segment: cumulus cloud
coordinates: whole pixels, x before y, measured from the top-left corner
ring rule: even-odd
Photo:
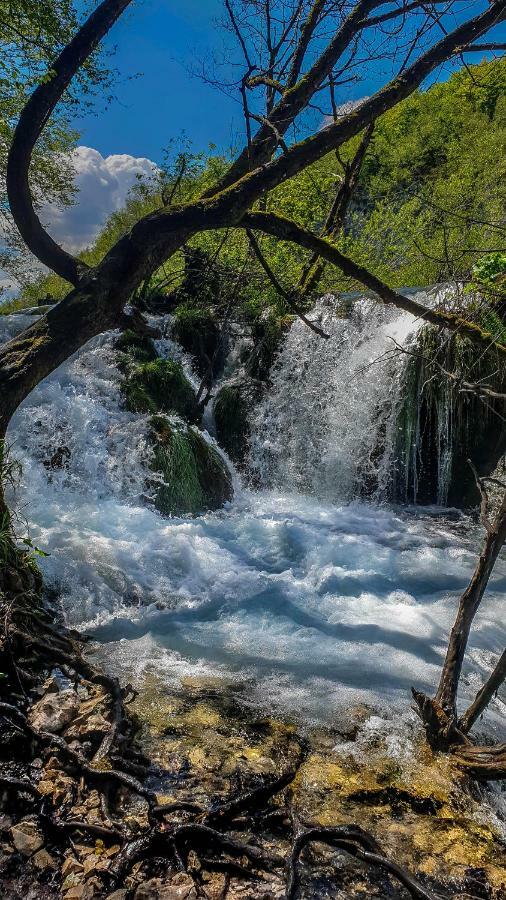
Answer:
[[[124,204],[130,190],[140,179],[152,179],[158,169],[150,159],[123,154],[116,154],[105,157],[93,148],[79,146],[74,151],[72,161],[75,174],[75,184],[78,190],[74,206],[64,209],[60,209],[53,205],[47,205],[41,212],[41,219],[57,242],[70,251],[78,251],[90,245],[96,237],[110,214],[120,209]]]

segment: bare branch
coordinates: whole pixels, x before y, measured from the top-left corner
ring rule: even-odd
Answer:
[[[482,714],[493,698],[497,693],[506,678],[506,650],[504,650],[493,671],[486,682],[477,694],[476,698],[466,711],[459,721],[459,727],[465,734],[469,731]]]
[[[294,312],[303,322],[310,329],[322,337],[328,339],[330,336],[317,326],[307,318],[291,296],[283,287],[272,270],[262,251],[254,234],[250,229],[245,229],[253,251],[269,279],[278,293],[285,301]]]

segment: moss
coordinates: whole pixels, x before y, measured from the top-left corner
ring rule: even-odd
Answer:
[[[214,407],[214,414],[217,438],[220,445],[237,465],[241,466],[244,461],[248,447],[250,431],[249,418],[252,407],[258,399],[260,391],[258,386],[253,382],[240,382],[226,385],[218,392]]]
[[[191,423],[198,423],[202,415],[194,392],[179,363],[169,360],[157,358],[151,361],[139,364],[132,369],[123,382],[122,388],[126,401],[126,405],[131,411],[155,413],[162,412],[168,413],[174,412]]]
[[[218,374],[223,361],[223,355],[220,351],[220,330],[213,311],[205,307],[184,303],[177,308],[174,319],[173,330],[173,337],[183,348],[187,352],[193,356],[196,369],[203,377],[211,368],[214,376]]]
[[[209,445],[198,431],[191,427],[174,425],[161,415],[152,419],[152,436],[154,443],[154,451],[152,469],[160,474],[163,480],[162,484],[157,483],[155,506],[163,515],[197,515],[207,511],[219,508],[233,496],[232,482],[225,464],[219,453]]]
[[[504,392],[506,385],[505,370],[493,352],[486,354],[468,338],[458,334],[443,338],[434,326],[426,326],[420,330],[414,351],[406,367],[401,393],[403,400],[397,419],[397,452],[398,466],[395,500],[425,503],[439,503],[465,507],[478,504],[479,496],[468,460],[472,460],[481,474],[490,475],[504,452],[506,435],[503,425],[503,401],[486,398],[486,402],[474,393],[462,391],[458,378],[492,386],[497,392]],[[457,378],[450,378],[444,373],[450,373]]]
[[[268,382],[271,370],[280,349],[283,338],[293,322],[293,316],[289,315],[279,316],[269,312],[252,323],[252,333],[254,348],[248,367],[248,374],[261,381]]]
[[[148,337],[140,335],[128,328],[120,335],[116,341],[115,346],[117,350],[138,362],[149,362],[157,359],[157,353],[152,340]]]

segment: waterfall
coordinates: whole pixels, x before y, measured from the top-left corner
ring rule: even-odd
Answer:
[[[318,302],[312,316],[329,336],[327,340],[311,331],[299,319],[294,322],[272,373],[272,388],[253,416],[250,465],[262,484],[297,490],[336,501],[367,495],[380,499],[388,497],[394,476],[397,427],[402,380],[407,358],[396,349],[396,345],[406,345],[417,332],[419,325],[409,314],[385,307],[370,299],[350,297],[349,309],[336,311],[336,298],[327,295]],[[424,291],[421,303],[428,298]]]
[[[114,333],[95,338],[35,388],[14,416],[7,437],[13,457],[22,464],[21,484],[9,499],[19,531],[48,555],[37,559],[47,584],[60,599],[67,623],[101,640],[104,666],[139,685],[147,672],[174,685],[187,676],[224,677],[247,685],[248,700],[260,708],[323,721],[334,721],[340,710],[357,702],[405,706],[411,684],[429,691],[438,677],[457,598],[472,574],[479,535],[468,522],[364,502],[360,494],[388,495],[399,450],[399,415],[406,369],[406,355],[391,352],[396,343],[407,346],[419,327],[412,318],[359,297],[344,318],[336,316],[333,300],[322,299],[313,313],[331,337],[326,341],[295,321],[272,375],[272,388],[254,413],[251,460],[264,486],[255,492],[238,486],[233,503],[207,515],[163,518],[145,496],[150,454],[146,442],[146,416],[126,410],[122,401]],[[473,695],[495,663],[494,649],[506,638],[500,611],[506,570],[500,561],[491,581],[486,609],[473,631],[462,696]],[[28,314],[0,318],[0,342],[34,321]],[[191,377],[188,358],[165,336],[157,344],[159,352],[179,358]],[[420,443],[415,417],[410,419],[413,431],[401,433],[412,454]]]

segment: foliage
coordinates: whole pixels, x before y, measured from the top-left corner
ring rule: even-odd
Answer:
[[[445,83],[436,83],[427,90],[417,92],[379,119],[363,165],[358,191],[345,228],[336,240],[341,249],[395,287],[422,285],[452,279],[468,279],[483,255],[502,251],[506,190],[506,156],[503,151],[506,120],[506,61],[496,60],[461,69]],[[196,198],[217,180],[227,166],[226,158],[212,154],[193,157],[179,153],[155,186],[137,186],[123,209],[112,215],[93,247],[81,255],[90,264],[97,263],[121,235],[127,232],[141,216],[167,203],[182,203]],[[291,312],[251,255],[246,235],[240,230],[227,232],[206,232],[193,238],[189,246],[219,267],[229,285],[237,272],[245,273],[236,292],[236,306],[249,321],[257,321],[268,307],[277,319]],[[322,227],[345,164],[354,154],[360,136],[340,150],[339,159],[332,153],[274,190],[266,199],[267,207],[317,231]],[[297,284],[307,253],[293,245],[263,236],[262,249],[279,281],[288,291]],[[185,270],[185,257],[179,252],[154,276],[154,286],[169,292],[182,283]],[[23,296],[29,306],[48,293],[58,300],[69,286],[52,275],[24,289]],[[333,267],[327,266],[318,292],[352,289],[355,285]],[[211,301],[199,295],[184,298],[202,307]]]
[[[26,280],[26,267],[33,266],[33,259],[29,257],[11,224],[4,185],[8,150],[15,125],[30,93],[38,83],[48,77],[53,59],[76,32],[83,10],[77,0],[0,0],[0,228],[6,246],[0,256],[0,264],[21,279]],[[77,133],[69,124],[72,111],[77,103],[88,105],[96,91],[105,89],[109,82],[111,74],[96,53],[79,73],[72,91],[68,91],[44,129],[35,149],[30,170],[30,182],[36,207],[46,203],[68,206],[74,199],[74,192],[70,154],[76,142]]]

